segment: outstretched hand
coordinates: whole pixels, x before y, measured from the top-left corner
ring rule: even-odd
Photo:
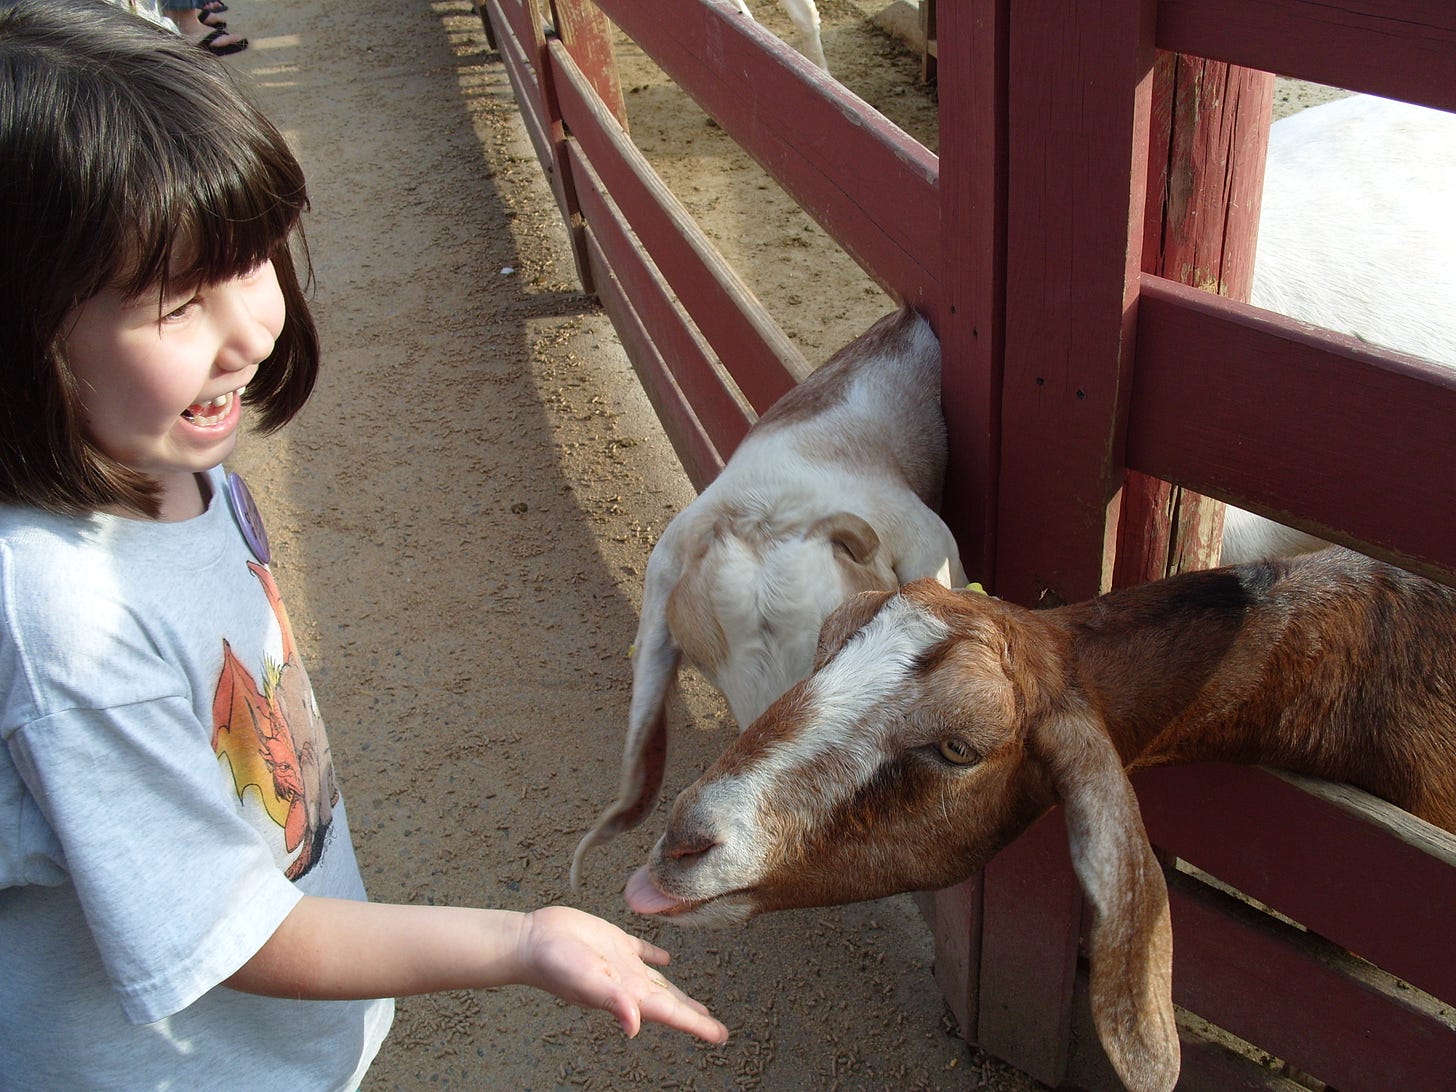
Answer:
[[[710,1015],[706,1007],[681,991],[654,968],[669,963],[670,954],[600,918],[566,907],[552,905],[525,915],[519,948],[525,983],[542,989],[572,1004],[591,1009],[604,1009],[612,1014],[628,1037],[635,1037],[644,1021],[664,1024],[716,1044],[727,1040],[728,1028]]]

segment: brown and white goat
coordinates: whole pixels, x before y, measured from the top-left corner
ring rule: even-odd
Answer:
[[[907,308],[882,318],[772,406],[747,434],[717,478],[670,522],[648,560],[640,622],[633,650],[633,684],[619,796],[578,845],[570,876],[577,885],[586,850],[638,825],[658,800],[665,760],[667,699],[683,656],[724,693],[738,725],[746,726],[812,667],[820,626],[831,611],[862,590],[890,590],[922,576],[965,585],[954,537],[936,513],[945,463],[945,427],[940,407],[940,349],[929,323]]]
[[[950,885],[969,876],[1053,804],[1063,805],[1076,872],[1095,915],[1090,944],[1093,1015],[1101,1038],[1122,1080],[1132,1089],[1171,1089],[1180,1065],[1171,993],[1171,931],[1164,878],[1146,838],[1127,769],[1209,760],[1262,763],[1354,784],[1450,831],[1456,824],[1456,591],[1342,549],[1184,575],[1041,613],[922,580],[894,592],[859,595],[826,620],[813,675],[786,693],[676,801],[666,833],[626,889],[632,910],[689,923],[735,923],[767,910],[848,902]]]

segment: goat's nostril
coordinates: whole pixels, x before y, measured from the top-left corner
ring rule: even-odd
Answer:
[[[710,837],[705,836],[680,842],[673,845],[664,847],[664,855],[672,860],[681,862],[690,861],[694,858],[701,857],[721,843]]]

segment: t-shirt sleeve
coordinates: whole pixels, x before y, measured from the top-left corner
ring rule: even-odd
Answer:
[[[103,962],[131,1022],[147,1024],[177,1012],[234,973],[259,950],[303,895],[280,871],[267,844],[243,816],[231,783],[223,776],[204,729],[187,700],[176,696],[102,710],[70,709],[20,727],[8,740],[12,759],[55,833]]]

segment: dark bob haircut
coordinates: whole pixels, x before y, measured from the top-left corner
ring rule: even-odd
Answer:
[[[105,455],[88,438],[64,341],[74,309],[107,287],[137,298],[168,293],[232,279],[271,258],[287,305],[284,330],[244,395],[264,432],[278,429],[295,415],[311,393],[318,369],[318,339],[289,243],[297,236],[304,272],[308,270],[299,223],[307,202],[303,173],[280,133],[247,98],[218,60],[182,38],[100,0],[0,0],[0,325],[0,501],[75,515],[118,505],[156,516],[155,482]]]

